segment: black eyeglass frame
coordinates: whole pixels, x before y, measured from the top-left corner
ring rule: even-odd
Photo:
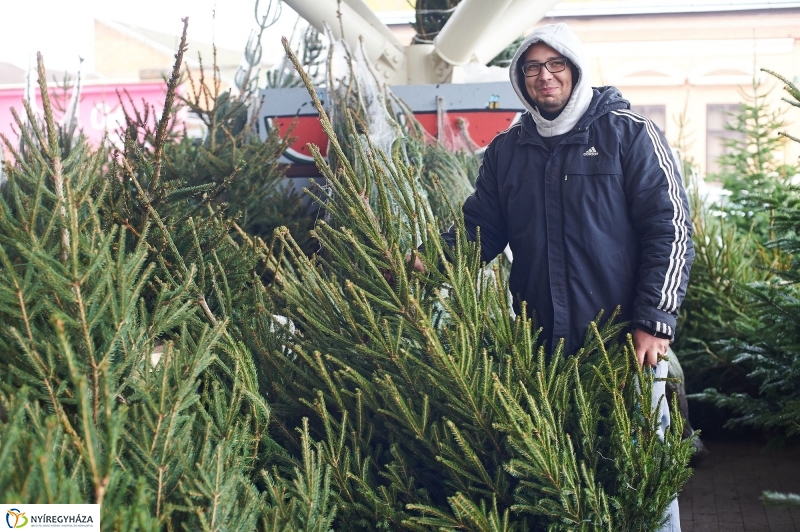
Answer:
[[[522,72],[525,77],[535,77],[541,74],[541,69],[543,65],[551,74],[553,74],[564,71],[567,67],[567,64],[571,61],[567,58],[563,57],[549,60],[541,63],[537,62],[530,62],[523,64],[521,68]],[[564,62],[564,67],[559,70],[554,70],[550,67],[553,63],[557,63],[560,62]],[[526,69],[530,66],[538,66],[538,71],[534,74],[529,74]]]

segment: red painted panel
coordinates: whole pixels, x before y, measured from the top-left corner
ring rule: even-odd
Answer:
[[[519,112],[512,110],[459,110],[447,112],[444,119],[447,127],[442,140],[450,149],[484,149],[496,135],[509,127],[518,120]],[[307,144],[311,143],[318,146],[323,156],[327,155],[327,138],[316,115],[306,115],[304,116],[278,117],[270,120],[270,127],[276,127],[281,135],[286,135],[292,124],[296,124],[291,134],[295,139],[284,155],[294,164],[313,163]],[[434,139],[438,138],[437,116],[435,112],[415,113],[415,117],[426,132]],[[461,119],[473,145],[468,144],[461,132],[462,126],[458,126]]]
[[[467,148],[460,132],[459,120],[463,120],[470,138],[474,144],[473,148],[485,148],[497,134],[508,128],[517,120],[519,113],[515,111],[493,110],[477,110],[459,111],[448,111],[445,116],[446,129],[443,140],[448,147],[455,148]],[[420,124],[432,137],[437,138],[439,134],[436,113],[432,112],[415,113],[415,117]]]
[[[270,127],[275,127],[281,135],[286,135],[290,130],[292,125],[295,125],[290,136],[295,138],[294,142],[290,145],[289,153],[284,154],[293,162],[302,162],[304,161],[313,162],[312,156],[307,144],[311,143],[319,147],[322,155],[327,157],[327,149],[328,139],[324,132],[316,115],[309,115],[305,116],[279,117],[270,120]]]

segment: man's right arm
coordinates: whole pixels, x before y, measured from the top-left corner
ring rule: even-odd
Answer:
[[[468,241],[477,241],[477,228],[480,227],[481,260],[487,263],[494,259],[508,245],[507,228],[504,211],[501,206],[496,173],[496,150],[497,138],[486,149],[475,185],[475,191],[465,201],[462,208]],[[442,234],[443,239],[451,248],[455,243],[455,225],[447,232]]]

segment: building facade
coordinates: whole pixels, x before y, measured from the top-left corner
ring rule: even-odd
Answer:
[[[800,2],[784,0],[750,0],[671,2],[664,0],[632,0],[612,1],[595,0],[591,1],[565,1],[558,4],[536,25],[563,22],[568,23],[585,44],[591,85],[612,85],[618,87],[636,110],[650,118],[661,127],[668,139],[697,164],[703,174],[718,171],[717,158],[725,151],[724,138],[734,136],[724,128],[730,112],[736,112],[743,101],[754,92],[753,81],[760,82],[759,93],[769,92],[768,103],[770,108],[786,110],[787,132],[800,136],[800,111],[783,102],[783,84],[760,69],[770,69],[797,83],[800,72]],[[409,42],[414,33],[410,26],[414,13],[410,8],[401,9],[396,0],[371,0],[370,4],[403,42]],[[788,163],[797,163],[800,149],[797,143],[787,142],[783,151],[774,155]]]
[[[704,173],[712,174],[718,170],[717,158],[725,151],[724,139],[736,135],[724,129],[726,121],[755,90],[770,94],[766,99],[770,108],[785,110],[788,132],[800,130],[800,112],[780,99],[784,96],[783,83],[760,70],[768,68],[797,83],[800,72],[800,50],[797,45],[800,34],[800,7],[772,8],[731,9],[730,5],[725,8],[696,12],[611,14],[587,16],[572,12],[554,10],[542,23],[567,22],[585,43],[591,67],[590,76],[594,85],[612,85],[618,87],[636,110],[655,121],[673,144],[682,144],[686,156],[691,157]],[[788,163],[796,162],[800,152],[798,143],[787,142],[783,152],[774,154]],[[760,86],[753,88],[754,79]]]

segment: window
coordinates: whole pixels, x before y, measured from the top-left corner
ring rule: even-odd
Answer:
[[[726,140],[733,139],[744,140],[744,134],[740,132],[727,130],[725,124],[732,124],[733,115],[739,112],[739,104],[709,104],[707,107],[707,120],[706,127],[707,131],[706,150],[706,174],[709,175],[719,173],[721,169],[718,160],[721,156],[729,153],[732,149],[725,145]]]
[[[632,105],[631,110],[649,119],[658,126],[658,127],[665,134],[666,122],[666,110],[664,105]]]

